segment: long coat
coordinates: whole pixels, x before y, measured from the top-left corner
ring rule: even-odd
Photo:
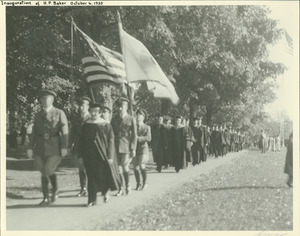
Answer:
[[[79,144],[79,155],[83,157],[84,163],[87,171],[88,181],[93,183],[93,192],[104,191],[109,188],[112,190],[117,190],[119,185],[122,182],[119,178],[114,138],[114,133],[111,125],[106,122],[100,123],[87,123],[83,124],[80,137]],[[113,160],[113,164],[109,164],[108,162],[109,158]]]
[[[186,167],[184,161],[184,153],[185,139],[183,129],[183,127],[177,127],[175,126],[171,128],[171,148],[173,153],[172,157],[173,157],[172,162],[175,169],[177,171]]]
[[[288,142],[286,157],[285,163],[284,172],[285,173],[289,175],[293,175],[293,141],[291,136]]]
[[[151,127],[151,132],[152,138],[151,143],[153,156],[154,162],[159,166],[163,166],[161,165],[165,164],[167,158],[165,155],[168,146],[167,133],[167,129],[166,129],[164,124],[156,124]]]
[[[33,127],[32,132],[29,136],[29,149],[33,149],[33,153],[38,156],[61,156],[61,148],[68,148],[68,135],[69,137],[68,121],[64,112],[56,107],[52,107],[51,110],[46,113],[43,110],[36,114]]]

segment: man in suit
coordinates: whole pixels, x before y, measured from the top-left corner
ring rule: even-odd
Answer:
[[[89,109],[91,100],[89,97],[80,97],[78,104],[79,104],[79,111],[77,115],[73,118],[71,122],[70,143],[71,152],[73,161],[76,166],[79,170],[79,178],[80,182],[81,190],[76,196],[78,197],[85,196],[87,193],[87,187],[86,182],[87,178],[86,173],[84,166],[82,156],[81,158],[78,154],[78,143],[80,135],[81,128],[82,126],[90,117]]]
[[[137,135],[137,130],[136,121],[134,117],[128,114],[128,106],[129,100],[125,97],[121,97],[118,102],[119,114],[112,119],[111,124],[113,128],[115,136],[115,146],[117,154],[118,160],[119,169],[121,173],[123,173],[126,194],[129,194],[131,192],[129,184],[129,166],[133,157],[136,155]],[[124,189],[119,189],[117,196],[122,195]]]
[[[68,135],[69,131],[68,126],[68,122],[65,113],[61,110],[53,106],[53,103],[56,96],[56,93],[50,90],[42,90],[40,98],[42,109],[35,117],[34,124],[30,137],[29,148],[27,154],[29,158],[34,157],[35,162],[38,169],[42,175],[41,182],[42,180],[43,201],[39,204],[45,207],[56,200],[58,187],[57,184],[57,179],[55,173],[57,167],[61,160],[61,158],[67,155],[68,139]],[[48,189],[49,178],[52,186],[52,195],[50,200],[49,196]]]

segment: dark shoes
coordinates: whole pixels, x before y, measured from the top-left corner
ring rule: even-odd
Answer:
[[[87,194],[87,190],[84,188],[82,189],[81,190],[76,196],[79,197],[85,196]]]

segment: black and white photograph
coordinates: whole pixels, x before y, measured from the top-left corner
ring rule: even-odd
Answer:
[[[299,1],[77,1],[1,1],[1,112],[1,235],[13,235],[53,233],[75,234],[140,232],[215,235],[299,235]]]

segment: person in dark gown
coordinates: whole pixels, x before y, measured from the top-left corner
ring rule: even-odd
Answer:
[[[289,137],[287,148],[286,158],[285,162],[284,173],[288,174],[288,177],[287,184],[289,187],[293,187],[293,133],[291,133]]]
[[[116,164],[116,159],[114,141],[114,135],[113,130],[111,126],[107,121],[100,117],[101,105],[93,103],[90,107],[90,111],[91,117],[82,127],[79,145],[79,150],[80,154],[83,158],[84,164],[85,165],[88,182],[88,200],[87,207],[96,205],[97,201],[97,192],[101,192],[104,197],[104,202],[107,202],[109,198],[108,191],[109,189],[113,191],[119,189],[115,180],[114,182],[114,178],[119,176],[113,176],[110,166],[115,162]]]
[[[167,144],[166,133],[165,124],[163,123],[164,119],[164,118],[162,114],[158,113],[156,117],[157,118],[156,122],[151,128],[151,133],[152,137],[151,144],[154,162],[155,162],[157,166],[156,170],[161,173],[162,167],[166,162],[165,159],[167,159],[167,157],[165,154],[167,148]]]
[[[181,124],[182,120],[182,117],[178,116],[177,115],[175,124],[171,129],[171,137],[172,139],[171,144],[171,148],[173,152],[173,166],[175,167],[175,171],[178,173],[180,170],[181,169],[185,168],[184,163],[184,145],[185,141],[183,133],[183,128]]]

